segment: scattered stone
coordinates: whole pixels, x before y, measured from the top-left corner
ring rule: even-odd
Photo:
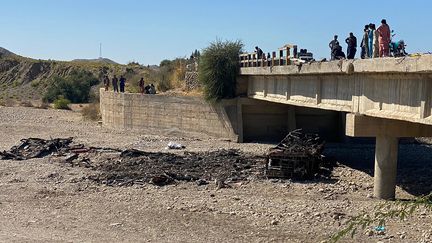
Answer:
[[[272,220],[271,223],[271,225],[277,225],[280,223],[276,220]]]
[[[227,188],[231,188],[231,186],[230,186],[227,184],[226,184],[224,180],[222,180],[216,179],[215,182],[216,186],[218,190],[220,189]]]
[[[200,179],[196,181],[196,184],[199,186],[208,185],[209,184],[206,180]]]
[[[122,226],[122,223],[111,223],[109,226],[113,227]]]

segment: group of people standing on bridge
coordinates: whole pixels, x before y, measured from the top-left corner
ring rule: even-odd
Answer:
[[[375,24],[371,23],[365,26],[360,46],[361,48],[361,59],[370,58],[386,57],[390,56],[390,51],[391,33],[390,28],[385,19],[381,20],[381,25],[377,30]],[[342,50],[342,48],[338,41],[338,37],[339,36],[335,35],[333,40],[329,43],[329,47],[331,50],[331,60],[350,59],[354,59],[357,51],[357,39],[352,32],[345,41],[347,45],[347,57]]]

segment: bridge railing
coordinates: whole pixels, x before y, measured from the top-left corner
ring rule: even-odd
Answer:
[[[278,51],[274,51],[270,54],[263,53],[261,57],[258,57],[258,54],[256,52],[252,53],[243,53],[239,55],[240,67],[264,67],[277,66],[292,65],[292,58],[297,56],[297,45],[286,45],[278,49]],[[293,49],[293,56],[291,56],[291,49]]]

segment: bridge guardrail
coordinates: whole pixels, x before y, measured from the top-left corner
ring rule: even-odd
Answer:
[[[278,51],[274,51],[270,54],[263,53],[262,57],[258,57],[258,55],[256,52],[252,53],[243,53],[239,55],[240,67],[261,67],[282,66],[294,64],[297,62],[301,62],[301,60],[296,58],[297,54],[297,45],[292,45],[288,44],[278,49]],[[293,49],[292,56],[291,55],[291,49]]]

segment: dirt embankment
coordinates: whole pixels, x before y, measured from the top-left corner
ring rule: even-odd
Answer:
[[[43,96],[49,85],[52,85],[52,78],[57,76],[62,77],[68,76],[73,71],[89,71],[96,77],[102,80],[103,75],[113,76],[113,74],[122,75],[126,75],[128,80],[137,75],[145,72],[145,68],[137,65],[132,66],[100,62],[94,62],[76,61],[68,62],[48,60],[37,60],[13,55],[9,56],[0,56],[0,101],[3,105],[9,101],[14,101],[17,103],[24,101],[40,100]]]

